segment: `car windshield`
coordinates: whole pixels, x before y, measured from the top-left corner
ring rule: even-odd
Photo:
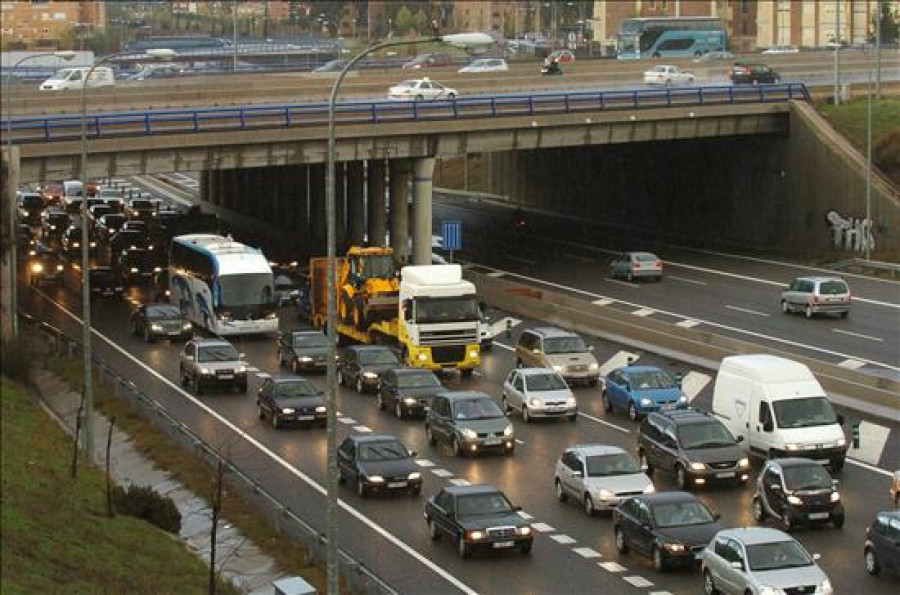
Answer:
[[[750,569],[756,571],[764,571],[807,566],[813,565],[813,561],[804,549],[796,541],[788,541],[750,545],[746,546],[746,550]]]
[[[222,275],[218,277],[218,284],[221,292],[220,299],[220,305],[224,307],[231,306],[247,306],[266,305],[271,303],[273,299],[273,278],[271,273],[239,273],[241,274]]]
[[[649,253],[636,253],[632,256],[634,260],[642,262],[653,262],[659,260],[657,256],[653,254]]]
[[[359,453],[359,460],[365,461],[395,460],[400,459],[409,458],[409,452],[401,442],[395,440],[389,441],[365,443],[360,446]]]
[[[293,346],[297,348],[304,348],[327,347],[327,340],[325,336],[316,332],[315,334],[297,334],[293,335]]]
[[[396,87],[403,88],[415,88],[418,82],[419,81],[412,80],[408,80],[397,84]]]
[[[710,420],[702,423],[691,423],[678,426],[677,431],[679,441],[684,449],[698,449],[730,446],[736,444],[733,436],[727,428],[720,422],[714,420]]]
[[[632,390],[644,390],[669,389],[677,387],[672,377],[662,370],[649,370],[629,373],[629,378]]]
[[[440,382],[434,374],[427,372],[423,372],[419,373],[398,375],[398,386],[402,388],[437,388],[442,386]]]
[[[582,353],[588,350],[584,342],[579,336],[569,336],[567,337],[548,338],[544,340],[544,352],[548,355],[554,354],[575,353]]]
[[[659,503],[652,506],[652,513],[656,526],[661,528],[712,523],[714,519],[706,507],[698,501],[685,501],[681,502]]]
[[[123,196],[119,190],[112,188],[101,188],[98,194],[99,197],[104,199],[113,198],[120,198]]]
[[[507,499],[500,493],[486,493],[484,494],[475,494],[462,496],[457,499],[457,504],[456,508],[458,516],[465,516],[509,513],[513,512],[513,508]]]
[[[473,295],[450,298],[419,298],[416,302],[416,311],[415,318],[417,323],[444,323],[477,321],[481,319],[476,299]]]
[[[178,307],[167,304],[156,305],[148,306],[146,310],[147,318],[153,320],[160,319],[181,318],[181,313]]]
[[[548,373],[543,374],[535,374],[525,376],[526,387],[530,391],[547,391],[564,390],[568,388],[567,384],[561,377],[556,374]]]
[[[20,202],[23,208],[29,209],[42,208],[44,207],[44,201],[40,195],[26,195],[21,197]]]
[[[135,199],[131,201],[130,205],[133,209],[144,210],[148,210],[153,209],[153,203],[149,200]]]
[[[314,386],[309,380],[300,378],[287,381],[274,383],[274,393],[275,398],[284,398],[308,396],[315,396],[317,392]]]
[[[374,349],[372,350],[360,350],[358,356],[360,364],[365,365],[395,364],[399,366],[399,363],[395,355],[390,351],[386,349]]]
[[[825,396],[804,398],[779,400],[774,402],[775,417],[780,428],[796,428],[829,425],[837,423],[837,417],[830,403]]]
[[[116,214],[109,214],[103,216],[101,220],[102,224],[107,227],[121,227],[126,219],[124,215]]]
[[[800,490],[808,490],[831,489],[833,485],[831,477],[824,467],[817,463],[795,466],[783,466],[784,481],[786,488],[791,491]]]
[[[216,345],[214,346],[205,346],[199,348],[198,359],[199,362],[235,361],[239,359],[237,351],[230,345]]]
[[[844,294],[849,292],[847,285],[842,281],[828,281],[820,283],[820,292],[824,295],[833,295]]]
[[[628,453],[616,453],[614,454],[587,456],[586,460],[587,474],[590,477],[614,476],[639,473],[640,470]]]
[[[501,411],[494,401],[489,398],[474,398],[456,401],[453,406],[453,419],[460,420],[489,419],[503,416]]]

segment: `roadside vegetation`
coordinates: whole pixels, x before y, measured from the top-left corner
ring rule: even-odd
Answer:
[[[882,171],[895,184],[900,185],[900,98],[893,97],[889,98],[885,97],[880,100],[872,100],[872,164]],[[867,148],[868,98],[859,98],[839,105],[823,104],[818,106],[819,110],[838,132],[842,134],[865,156]]]

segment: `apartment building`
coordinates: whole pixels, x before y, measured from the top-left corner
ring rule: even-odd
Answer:
[[[32,0],[30,1],[0,1],[0,26],[4,48],[29,49],[34,48],[56,48],[60,41],[74,29],[87,36],[106,25],[106,2],[96,1],[68,2],[64,1]]]

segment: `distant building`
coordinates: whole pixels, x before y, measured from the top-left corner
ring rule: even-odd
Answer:
[[[34,0],[30,2],[20,1],[0,1],[0,29],[2,29],[2,45],[6,49],[58,48],[67,35],[75,34],[88,39],[96,30],[106,27],[106,2],[89,1],[75,2]]]

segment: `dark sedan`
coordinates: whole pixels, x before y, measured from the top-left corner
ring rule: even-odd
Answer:
[[[193,328],[191,323],[185,318],[177,306],[167,303],[152,302],[140,305],[131,315],[131,334],[142,336],[146,342],[150,343],[160,338],[187,340],[192,333]]]
[[[138,231],[130,231],[122,229],[111,237],[109,243],[110,253],[115,259],[121,254],[123,250],[135,248],[151,249],[151,244],[149,236],[145,233]]]
[[[415,416],[424,416],[431,403],[432,398],[437,394],[446,390],[434,373],[426,369],[414,368],[397,368],[381,374],[377,398],[378,408],[383,410],[388,408],[392,409],[398,419]]]
[[[395,355],[388,347],[373,345],[354,345],[344,350],[339,360],[337,373],[339,385],[353,385],[360,394],[377,389],[380,376],[384,372],[402,366]]]
[[[125,209],[125,214],[131,219],[138,219],[148,221],[152,219],[155,216],[157,208],[156,204],[151,199],[136,198],[128,201],[127,205]]]
[[[703,503],[690,493],[677,491],[641,495],[624,501],[613,513],[615,540],[616,547],[621,554],[625,554],[632,548],[651,558],[656,572],[662,572],[674,566],[692,564],[718,531],[722,529],[718,521],[719,515],[711,513]]]
[[[417,453],[408,450],[405,445],[392,435],[383,434],[349,435],[337,449],[337,454],[340,484],[350,480],[355,482],[357,494],[363,498],[372,493],[400,492],[417,495],[421,492],[422,478],[421,473],[413,458]]]
[[[53,207],[44,210],[41,216],[41,222],[42,232],[45,237],[61,237],[70,224],[70,218],[67,212],[61,208]]]
[[[329,350],[327,339],[323,332],[311,330],[312,331],[296,331],[284,333],[279,336],[277,351],[280,365],[290,367],[295,374],[305,371],[325,371],[327,366],[327,359]]]
[[[467,559],[475,549],[501,550],[517,548],[523,555],[531,552],[533,541],[532,527],[518,513],[521,507],[512,505],[503,493],[494,485],[483,484],[463,486],[448,486],[426,501],[424,514],[430,538],[436,540],[445,535],[454,540],[460,557]]]
[[[65,267],[63,262],[51,248],[40,242],[36,242],[29,253],[27,268],[27,275],[29,284],[33,286],[39,286],[45,283],[60,284],[64,277]]]
[[[81,243],[83,238],[81,226],[70,225],[64,232],[60,241],[60,247],[69,257],[76,257],[81,254]],[[97,248],[97,243],[96,238],[93,233],[89,230],[88,235],[89,241],[89,252],[94,253]]]
[[[42,212],[46,206],[44,199],[40,193],[32,192],[21,192],[17,192],[18,216],[20,221],[30,224],[39,224]]]
[[[311,425],[316,424],[324,427],[326,423],[326,409],[323,394],[317,391],[313,384],[305,378],[293,376],[277,376],[264,379],[258,391],[257,398],[258,415],[260,420],[268,418],[275,429],[279,429],[282,425],[292,422]]]
[[[108,266],[93,266],[89,272],[89,287],[91,292],[99,294],[102,297],[122,297],[124,289],[121,280],[115,270]]]
[[[99,240],[103,242],[107,242],[120,230],[127,219],[125,215],[120,213],[109,213],[98,218],[95,228],[95,232]]]
[[[121,252],[116,260],[115,258],[120,276],[126,284],[149,283],[152,279],[154,274],[163,270],[157,264],[154,252],[141,248],[129,248]]]

